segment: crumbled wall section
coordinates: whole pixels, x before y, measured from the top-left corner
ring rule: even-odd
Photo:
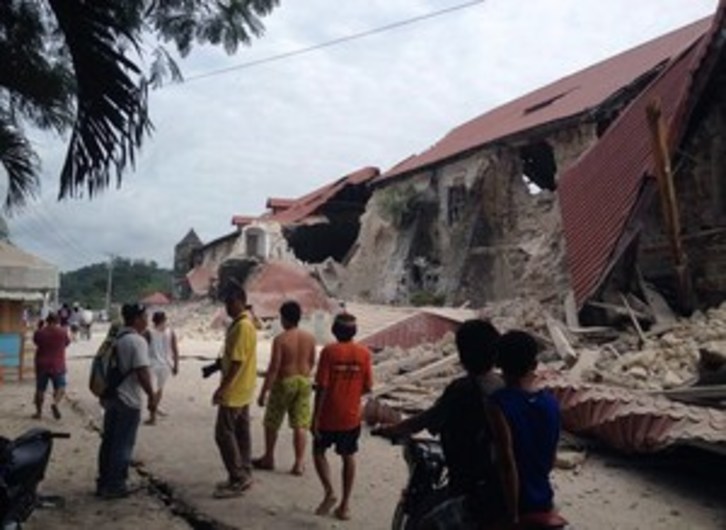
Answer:
[[[436,303],[481,305],[488,301],[520,296],[547,296],[566,291],[567,277],[560,213],[555,192],[545,190],[532,194],[523,178],[519,144],[490,147],[442,165],[390,183],[375,190],[364,215],[355,253],[351,256],[343,285],[343,296],[385,303]],[[570,164],[596,140],[594,124],[586,124],[555,133],[544,139],[551,146],[555,161],[560,170]]]

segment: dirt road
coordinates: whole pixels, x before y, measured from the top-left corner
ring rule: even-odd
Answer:
[[[112,529],[211,528],[312,528],[386,529],[407,473],[398,448],[364,433],[361,446],[359,473],[353,500],[353,520],[345,523],[311,514],[322,494],[310,461],[304,477],[292,477],[287,472],[292,463],[289,431],[282,429],[278,452],[278,471],[255,474],[255,486],[242,498],[220,501],[211,498],[213,484],[225,475],[212,437],[215,410],[209,403],[216,381],[200,378],[201,360],[185,358],[180,375],[170,381],[162,407],[169,413],[155,426],[141,426],[136,456],[157,487],[145,489],[123,501],[100,501],[92,496],[98,435],[92,428],[102,412],[86,389],[89,359],[99,340],[97,336],[91,341],[72,344],[69,354],[69,397],[76,407],[64,406],[64,418],[59,422],[47,418],[40,423],[73,433],[72,440],[57,442],[43,490],[64,495],[68,501],[65,509],[37,511],[28,528],[90,528],[96,526]],[[719,530],[726,528],[726,500],[723,488],[711,477],[664,466],[664,460],[628,459],[612,456],[591,456],[579,471],[556,471],[557,501],[575,529],[641,529],[680,530],[684,528]],[[32,384],[4,384],[0,388],[0,434],[13,436],[32,425]],[[219,343],[184,340],[181,345],[184,356],[214,357]],[[255,455],[262,447],[261,409],[255,406],[252,414]],[[260,368],[266,365],[265,343],[261,344]],[[136,473],[135,481],[148,487],[150,481]]]

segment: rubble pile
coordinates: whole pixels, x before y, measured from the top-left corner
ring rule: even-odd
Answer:
[[[455,345],[453,334],[449,333],[437,343],[426,344],[405,350],[397,347],[386,348],[374,355],[374,380],[377,384],[373,391],[374,397],[379,397],[381,402],[399,411],[413,413],[427,408],[441,392],[448,382],[461,372]]]
[[[164,308],[169,322],[179,337],[197,340],[218,340],[222,338],[225,321],[224,307],[219,303],[206,299],[197,301],[183,302],[170,304]]]
[[[551,308],[546,307],[535,298],[516,298],[512,299],[489,303],[480,310],[480,317],[493,323],[502,332],[514,329],[525,330],[540,337],[547,336],[547,315]]]
[[[711,309],[704,313],[698,312],[688,319],[679,319],[670,330],[660,335],[650,336],[639,349],[639,336],[630,333],[621,335],[617,340],[599,348],[599,354],[593,368],[583,372],[583,377],[586,381],[607,383],[634,389],[653,390],[669,389],[693,382],[699,374],[699,363],[704,352],[726,358],[726,302],[719,308]]]

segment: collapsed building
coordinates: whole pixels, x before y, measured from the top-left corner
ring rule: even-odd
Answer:
[[[343,295],[383,303],[415,303],[481,306],[490,301],[526,296],[559,300],[572,286],[578,310],[585,310],[588,301],[604,293],[603,286],[616,277],[617,263],[637,259],[645,277],[656,281],[663,270],[668,247],[654,194],[644,183],[652,183],[651,139],[643,106],[655,96],[661,97],[675,160],[678,199],[684,212],[682,223],[696,284],[702,287],[702,302],[708,302],[706,291],[722,299],[722,291],[710,291],[723,282],[718,240],[723,220],[724,142],[722,39],[714,38],[722,28],[719,16],[694,23],[578,72],[493,110],[452,130],[428,150],[407,158],[373,181],[373,192],[362,220],[362,228],[348,267]],[[633,204],[637,202],[638,210],[652,213],[634,223]],[[704,75],[692,76],[693,67],[704,62]],[[677,128],[673,124],[673,108],[678,108]]]
[[[231,281],[241,285],[262,283],[268,286],[278,285],[280,294],[274,303],[267,298],[259,303],[266,308],[273,307],[279,298],[295,294],[311,300],[310,305],[320,309],[332,307],[326,297],[338,292],[340,272],[356,241],[360,227],[360,219],[371,193],[369,183],[380,174],[377,168],[365,167],[296,199],[268,198],[266,212],[259,216],[235,215],[232,219],[233,231],[205,244],[197,244],[189,234],[177,245],[175,263],[188,264],[184,274],[189,293],[198,296],[214,295],[220,287]],[[300,282],[307,283],[307,291]]]

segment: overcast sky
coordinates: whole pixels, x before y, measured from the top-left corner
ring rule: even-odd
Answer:
[[[296,197],[362,166],[371,165],[386,169],[409,155],[424,150],[453,127],[499,105],[575,71],[714,12],[717,0],[526,0],[492,0],[399,29],[293,58],[163,88],[151,94],[150,107],[156,131],[144,146],[135,172],[126,173],[121,190],[112,189],[92,201],[85,199],[56,202],[58,174],[65,154],[64,140],[38,133],[30,133],[43,160],[42,198],[8,221],[14,242],[67,270],[106,259],[106,253],[153,260],[169,267],[175,244],[192,226],[205,242],[230,231],[232,214],[261,214],[267,196]],[[305,47],[463,3],[465,0],[347,0],[333,3],[328,0],[282,0],[282,4],[266,21],[266,36],[231,57],[214,48],[197,48],[181,65],[187,77]]]

